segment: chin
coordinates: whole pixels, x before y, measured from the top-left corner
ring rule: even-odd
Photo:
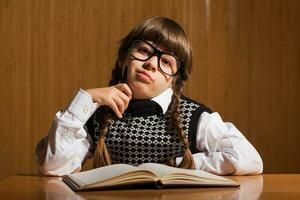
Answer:
[[[133,92],[133,94],[132,98],[137,100],[150,99],[154,96],[147,94],[146,94],[142,92],[143,93],[137,92]]]
[[[130,85],[130,87],[132,91],[132,98],[135,99],[139,100],[144,99],[149,99],[153,97],[155,95],[153,95],[151,90],[149,88],[140,86],[141,85]]]

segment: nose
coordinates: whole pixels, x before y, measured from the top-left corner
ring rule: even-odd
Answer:
[[[143,67],[145,69],[155,72],[157,70],[159,62],[159,57],[156,55],[153,56],[144,62]]]

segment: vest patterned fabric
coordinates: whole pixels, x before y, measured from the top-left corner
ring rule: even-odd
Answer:
[[[155,102],[151,100],[145,101],[132,101],[125,112],[122,119],[114,120],[110,126],[105,141],[108,150],[113,164],[122,163],[130,164],[136,166],[148,162],[163,163],[173,158],[182,156],[184,152],[184,147],[172,125],[170,117],[166,114],[163,114],[160,106]],[[180,110],[182,127],[189,139],[192,153],[198,152],[196,148],[196,133],[198,120],[202,112],[211,112],[210,109],[201,104],[184,97],[180,98]],[[87,131],[91,136],[95,144],[97,144],[99,137],[99,120],[101,113],[99,108],[88,121],[85,127]]]

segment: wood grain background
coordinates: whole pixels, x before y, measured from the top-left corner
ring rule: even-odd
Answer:
[[[185,88],[185,94],[204,103],[221,114],[224,120],[233,122],[259,151],[264,161],[264,173],[300,173],[300,137],[298,125],[299,121],[300,103],[300,0],[251,0],[247,1],[233,0],[89,0],[0,0],[0,88],[1,94],[0,111],[1,115],[0,146],[0,179],[16,173],[37,173],[34,162],[34,148],[38,141],[46,135],[56,112],[66,107],[80,88],[85,89],[107,85],[115,58],[119,40],[137,23],[152,16],[168,16],[179,22],[185,29],[192,43],[194,56],[194,68],[192,76]]]

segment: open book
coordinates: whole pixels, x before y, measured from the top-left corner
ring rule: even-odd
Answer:
[[[147,185],[152,185],[158,188],[175,186],[188,187],[201,187],[224,186],[239,186],[239,184],[233,180],[219,176],[200,170],[191,170],[172,167],[161,164],[151,163],[145,163],[136,167],[125,164],[119,164],[111,165],[73,174],[63,176],[62,179],[67,185],[75,191],[97,189],[103,189]]]

